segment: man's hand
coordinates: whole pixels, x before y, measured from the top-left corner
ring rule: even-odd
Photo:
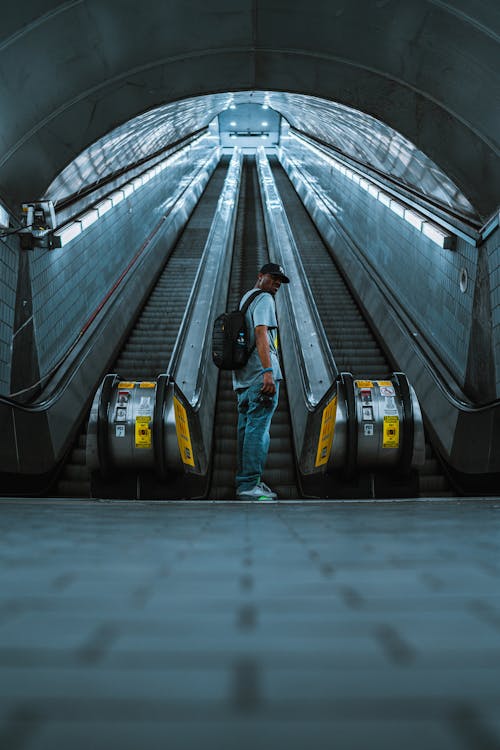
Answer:
[[[276,387],[273,376],[273,372],[265,372],[263,375],[263,385],[261,389],[262,393],[272,396],[276,393]]]

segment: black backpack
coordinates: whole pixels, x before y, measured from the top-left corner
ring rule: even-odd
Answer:
[[[249,334],[245,318],[248,307],[259,294],[268,293],[263,290],[255,290],[247,299],[241,309],[230,312],[226,312],[217,317],[214,323],[212,338],[212,358],[215,365],[222,370],[238,370],[246,364],[255,346],[249,347]]]

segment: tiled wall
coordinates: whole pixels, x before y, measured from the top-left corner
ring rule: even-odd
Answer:
[[[46,374],[65,352],[94,311],[166,211],[168,201],[177,190],[181,178],[195,169],[195,163],[190,160],[182,160],[149,181],[146,185],[106,213],[92,226],[66,246],[48,252],[44,251],[34,253],[32,263],[32,277],[33,309],[41,375]]]
[[[466,372],[478,249],[460,239],[455,251],[443,249],[348,178],[322,161],[316,161],[310,151],[292,141],[284,148],[290,157],[301,159],[301,169],[305,169],[331,197],[336,216],[359,250],[366,258],[394,296],[404,307],[411,318],[460,385],[464,382]],[[460,276],[462,267],[466,269],[469,281],[465,292],[460,291]],[[497,293],[497,322],[500,323],[500,310]]]
[[[0,393],[4,395],[8,394],[10,389],[11,355],[11,349],[15,307],[19,250],[19,239],[16,235],[0,238]]]

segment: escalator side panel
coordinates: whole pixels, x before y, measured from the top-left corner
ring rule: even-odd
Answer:
[[[223,184],[229,160],[223,159],[214,172],[157,280],[155,285],[131,329],[127,339],[117,359],[109,364],[108,371],[117,372],[124,380],[140,380],[152,378],[166,369],[171,355],[197,268],[210,228],[217,200]],[[76,497],[90,497],[90,478],[80,446],[87,423],[86,419],[77,438],[77,446],[72,449],[68,460],[63,468],[55,491],[58,495]]]

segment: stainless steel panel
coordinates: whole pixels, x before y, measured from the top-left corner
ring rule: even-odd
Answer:
[[[300,459],[306,434],[308,419],[334,382],[337,371],[300,258],[264,149],[259,148],[257,163],[263,201],[263,208],[270,259],[284,266],[291,283],[282,286],[276,300],[280,331],[280,339],[287,380],[296,456]]]

